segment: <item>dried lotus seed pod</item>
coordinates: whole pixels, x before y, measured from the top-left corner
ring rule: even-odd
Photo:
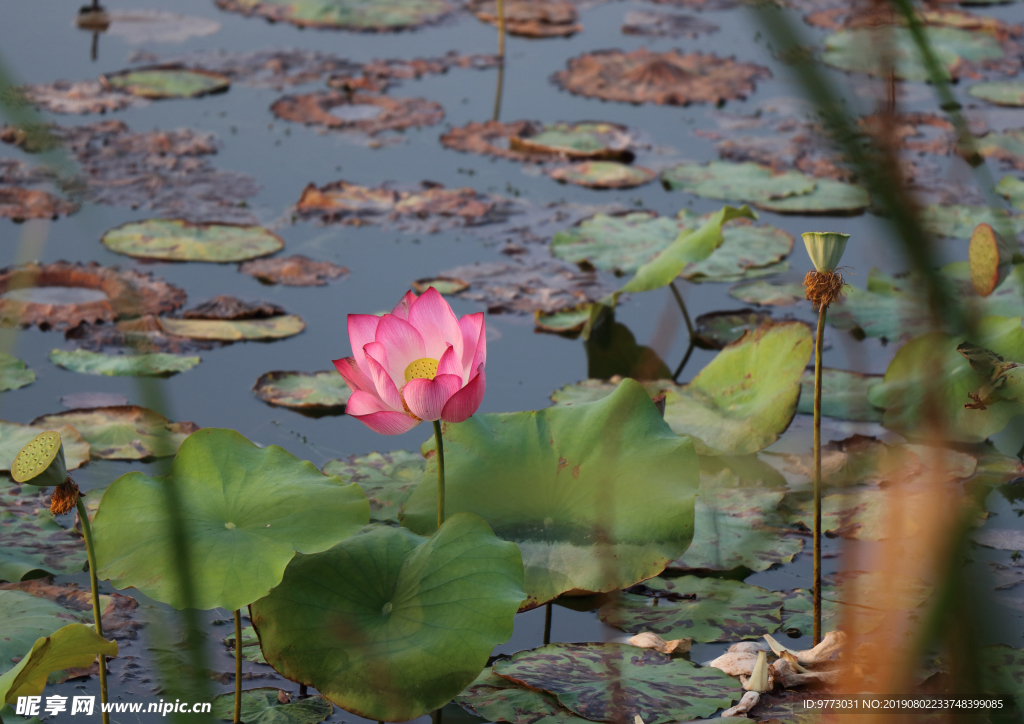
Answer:
[[[15,482],[26,483],[43,487],[59,486],[68,479],[61,437],[56,431],[44,431],[36,436],[20,450],[11,466],[11,475]]]

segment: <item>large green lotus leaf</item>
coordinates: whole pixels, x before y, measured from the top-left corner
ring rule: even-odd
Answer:
[[[284,242],[279,236],[260,226],[219,223],[194,223],[179,219],[150,219],[144,221],[128,223],[107,231],[101,238],[102,243],[114,252],[138,258],[180,261],[240,262],[274,253],[283,248]]]
[[[766,166],[750,162],[738,163],[723,161],[712,161],[707,164],[683,163],[665,170],[662,175],[663,182],[670,188],[684,190],[698,196],[730,201],[756,203],[799,195],[809,194],[815,190],[817,181],[797,171],[777,172]]]
[[[763,324],[772,322],[772,315],[768,312],[762,312],[751,309],[742,310],[713,312],[700,315],[694,321],[694,340],[697,345],[709,349],[721,349],[741,338],[744,334],[757,328]]]
[[[102,459],[120,459],[137,460],[152,457],[164,457],[174,455],[182,441],[198,428],[193,422],[172,423],[154,410],[133,405],[78,409],[42,416],[32,421],[32,426],[49,426],[70,425],[77,429],[89,444],[91,457]]]
[[[313,413],[325,413],[344,409],[352,391],[335,369],[317,372],[273,371],[261,375],[254,385],[253,390],[258,398],[270,404]]]
[[[991,132],[976,141],[977,150],[983,156],[994,158],[1017,168],[1024,169],[1024,128],[1002,132]]]
[[[872,405],[868,400],[868,395],[871,388],[883,380],[883,376],[830,368],[822,368],[822,392],[821,415],[833,418],[861,422],[881,422],[883,417],[883,410]],[[801,380],[801,394],[797,411],[802,414],[813,414],[814,406],[814,369],[806,369]]]
[[[62,627],[48,636],[38,638],[29,649],[23,650],[22,658],[15,666],[0,677],[0,700],[14,705],[19,696],[39,696],[45,687],[50,672],[73,668],[85,668],[93,663],[97,655],[116,656],[118,652],[117,642],[109,641],[98,635],[92,627],[79,623],[73,623]]]
[[[852,215],[861,213],[870,206],[871,199],[868,191],[858,185],[829,179],[818,179],[813,192],[780,198],[762,199],[754,202],[759,208],[781,214],[822,215]]]
[[[486,668],[464,691],[455,698],[455,702],[487,721],[515,724],[582,724],[586,721],[560,706],[556,697],[548,693],[526,688],[496,674],[492,668]]]
[[[743,219],[737,219],[722,227],[723,242],[706,259],[689,264],[681,271],[681,276],[693,282],[712,281],[736,281],[755,276],[762,272],[778,271],[779,264],[792,250],[794,241],[791,235],[777,227],[766,225],[756,226]],[[705,217],[697,217],[691,211],[680,212],[680,222],[695,227]]]
[[[614,377],[608,380],[602,379],[589,379],[576,383],[568,384],[553,392],[550,397],[555,404],[562,405],[574,405],[588,403],[603,399],[614,392],[623,379]],[[654,380],[640,383],[652,399],[677,385],[670,380]]]
[[[215,0],[221,8],[240,12],[247,15],[256,14],[266,17],[273,21],[285,21],[301,27],[319,27],[342,28],[360,31],[390,31],[413,27],[437,20],[454,9],[446,0]]]
[[[67,609],[51,601],[17,590],[0,590],[0,618],[3,622],[3,634],[0,638],[0,675],[14,666],[12,659],[17,659],[30,650],[37,639],[46,636],[70,622],[80,622],[80,619]]]
[[[305,322],[298,315],[280,315],[275,317],[237,320],[219,319],[193,319],[159,318],[160,325],[167,334],[192,338],[222,341],[260,340],[286,338],[302,332],[305,328]]]
[[[667,640],[689,638],[701,643],[735,641],[760,638],[763,634],[776,632],[781,623],[783,595],[737,581],[689,576],[667,579],[657,578],[645,581],[644,585],[658,592],[667,592],[675,596],[656,598],[625,593],[599,609],[598,615],[603,622],[631,633],[650,632],[658,634]]]
[[[49,512],[49,497],[44,489],[28,485],[19,485],[8,481],[0,483],[0,581],[16,582],[45,576],[78,573],[82,571],[86,562],[86,554],[81,534],[76,530],[63,528]]]
[[[880,28],[842,30],[825,38],[825,51],[821,57],[825,63],[842,70],[867,73],[879,77],[887,77],[891,66],[896,78],[924,83],[929,80],[929,75],[908,27],[891,27],[887,29],[889,37],[880,39],[876,35],[884,30]],[[961,61],[982,61],[1003,58],[1004,52],[997,39],[990,34],[949,27],[925,27],[924,32],[947,78]],[[886,43],[891,53],[891,65],[875,50],[879,43]]]
[[[1017,209],[1024,209],[1024,181],[1013,176],[1008,175],[1003,177],[996,186],[996,191],[1009,200]]]
[[[729,295],[745,303],[763,306],[789,306],[797,303],[805,298],[805,290],[802,284],[790,283],[776,283],[760,280],[737,285],[729,289]]]
[[[166,376],[190,370],[200,362],[200,357],[160,353],[127,354],[123,355],[100,353],[79,349],[70,351],[55,349],[49,353],[49,361],[63,368],[80,373],[109,376]]]
[[[964,442],[980,442],[1003,429],[1013,417],[1024,414],[1024,402],[1008,399],[987,400],[982,409],[966,407],[986,384],[988,380],[972,368],[970,361],[957,350],[963,340],[943,333],[928,333],[910,341],[899,350],[888,367],[883,381],[872,386],[868,393],[868,401],[876,407],[884,409],[883,423],[886,427],[911,436],[923,428],[924,416],[934,415],[930,404],[925,412],[924,401],[931,391],[932,402],[943,413],[944,430],[949,439]],[[1021,317],[1011,318],[993,316],[982,319],[977,328],[977,338],[971,342],[1012,362],[1024,362],[1024,331],[1021,327]]]
[[[699,481],[698,462],[689,439],[679,437],[667,426],[646,391],[637,381],[626,379],[607,398],[588,404],[550,407],[541,411],[475,415],[462,423],[445,426],[446,506],[447,512],[471,511],[486,519],[498,537],[515,542],[522,549],[526,572],[526,608],[533,608],[566,592],[599,592],[619,589],[658,574],[684,551],[692,538],[694,497]],[[435,529],[437,516],[436,456],[430,456],[423,480],[403,507],[402,524],[425,535]]]
[[[399,450],[388,453],[371,452],[367,455],[326,461],[322,469],[324,474],[337,476],[344,482],[358,484],[369,501],[370,521],[398,523],[399,509],[422,479],[426,461],[421,454]]]
[[[119,588],[133,586],[154,599],[179,608],[186,602],[176,584],[175,551],[169,528],[173,523],[187,526],[195,608],[236,610],[252,602],[278,584],[293,554],[321,552],[352,534],[368,521],[368,505],[359,487],[322,474],[311,463],[299,460],[277,445],[259,448],[234,430],[207,428],[194,433],[183,442],[166,478],[153,478],[136,471],[117,478],[106,490],[93,523],[99,576]],[[181,504],[181,522],[169,520],[164,485],[175,484]]]
[[[15,390],[30,384],[36,380],[35,372],[27,367],[24,362],[10,354],[0,353],[0,391]]]
[[[787,429],[796,412],[800,391],[800,380],[811,354],[813,336],[803,322],[784,322],[760,327],[722,350],[689,384],[666,393],[665,420],[676,433],[692,437],[697,453],[709,455],[754,453],[770,445]]]
[[[1024,234],[1024,215],[1010,214],[1002,209],[994,209],[988,206],[977,206],[953,204],[941,205],[934,204],[925,206],[921,212],[921,223],[929,231],[942,237],[969,239],[978,224],[988,223],[998,230],[1001,225],[1008,225],[1014,235]]]
[[[333,715],[334,706],[322,696],[314,696],[285,703],[279,700],[280,689],[272,686],[242,691],[241,702],[241,721],[247,724],[316,724]],[[234,721],[234,693],[227,693],[213,698],[211,715],[221,720]]]
[[[230,79],[220,74],[207,71],[170,67],[161,68],[157,67],[126,71],[102,76],[103,83],[112,88],[125,91],[133,95],[154,99],[169,98],[189,98],[227,90],[230,85]]]
[[[715,668],[701,667],[683,659],[671,657],[653,650],[640,650],[630,645],[610,643],[555,643],[530,651],[519,652],[510,659],[495,662],[493,670],[503,677],[531,688],[554,694],[562,706],[587,719],[614,724],[634,724],[634,717],[639,716],[645,724],[658,724],[709,717],[719,709],[727,707],[739,698],[741,692],[734,678]]]
[[[969,95],[994,104],[1004,106],[1024,106],[1024,82],[1016,81],[998,81],[977,83],[968,88]]]
[[[35,421],[30,425],[26,425],[0,420],[0,471],[9,471],[17,454],[29,442],[40,433],[47,430],[53,430],[60,433],[64,450],[66,470],[73,470],[88,462],[90,455],[90,445],[70,421],[58,420],[50,423]]]
[[[400,527],[374,526],[322,553],[297,556],[288,567],[280,585],[249,608],[267,661],[286,678],[311,685],[335,704],[357,715],[377,721],[406,721],[442,706],[474,680],[485,665],[494,646],[511,638],[514,616],[524,596],[522,558],[516,545],[498,539],[484,521],[471,513],[453,513],[429,540]]]

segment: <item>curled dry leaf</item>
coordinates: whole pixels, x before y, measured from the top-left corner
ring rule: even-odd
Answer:
[[[455,51],[451,51],[444,56],[429,58],[375,60],[346,72],[330,77],[327,82],[328,86],[348,91],[363,90],[382,92],[391,86],[394,80],[417,79],[425,75],[442,74],[453,68],[486,69],[500,65],[500,57],[493,55],[476,54],[470,55],[460,55]]]
[[[635,103],[653,102],[659,104],[685,105],[696,102],[715,103],[744,98],[755,90],[755,81],[772,77],[767,67],[702,53],[681,54],[677,51],[655,53],[642,48],[628,53],[617,50],[603,50],[570,59],[566,70],[557,73],[551,78],[554,82],[572,93],[607,100]]]
[[[30,219],[54,219],[72,214],[78,210],[78,204],[66,201],[46,191],[16,187],[0,187],[0,218],[10,218],[16,222],[20,222]]]
[[[685,638],[667,641],[653,632],[641,632],[626,639],[626,642],[639,648],[653,649],[662,653],[667,654],[679,653],[680,654],[688,652],[693,644],[693,639],[689,638]]]
[[[643,11],[626,13],[622,30],[623,34],[657,37],[666,37],[677,38],[681,37],[696,38],[703,34],[710,34],[719,30],[719,26],[715,24],[697,17],[689,15]]]
[[[722,712],[721,718],[736,717],[744,716],[760,701],[760,692],[751,690],[745,692],[738,704]]]
[[[271,111],[278,117],[284,120],[342,130],[353,130],[372,135],[385,131],[403,130],[407,128],[434,125],[444,118],[444,109],[439,103],[420,98],[394,98],[387,96],[363,93],[351,94],[336,90],[284,96],[271,104]]]
[[[183,317],[187,319],[227,320],[262,319],[285,314],[285,310],[278,305],[268,302],[247,302],[229,295],[220,295],[183,312]]]
[[[547,160],[544,156],[517,149],[510,144],[513,137],[526,137],[539,133],[543,126],[539,122],[527,121],[502,122],[493,120],[484,122],[471,122],[464,126],[451,129],[439,137],[443,146],[454,150],[494,156],[512,160],[542,162]]]
[[[83,322],[110,322],[120,317],[169,312],[181,306],[186,298],[185,292],[160,278],[130,270],[103,267],[93,262],[86,264],[61,262],[44,265],[33,263],[18,267],[8,267],[0,271],[0,318],[14,324],[65,327],[73,327]]]
[[[254,277],[265,284],[281,284],[287,286],[323,286],[330,280],[345,276],[350,272],[347,268],[328,261],[315,261],[303,255],[295,255],[288,257],[279,257],[247,261],[239,266],[239,271]]]
[[[504,0],[504,16],[506,30],[510,35],[538,38],[551,37],[567,37],[583,30],[582,25],[577,23],[578,14],[574,5],[567,0]],[[497,0],[471,0],[469,8],[480,20],[496,25],[498,24]]]
[[[49,112],[67,114],[103,113],[146,104],[147,100],[140,96],[134,96],[105,86],[98,81],[90,80],[78,82],[59,81],[53,83],[26,85],[23,89],[24,95],[29,102]]]
[[[730,650],[708,663],[709,667],[716,668],[732,676],[749,676],[753,671],[757,661],[758,652],[749,650],[733,650],[739,645],[734,645]]]
[[[153,315],[145,315],[139,318],[117,321],[113,325],[84,323],[65,331],[65,338],[74,341],[80,348],[97,352],[123,353],[128,347],[134,352],[144,353],[166,353],[175,354],[190,353],[200,350],[207,350],[220,345],[218,341],[190,339],[186,337],[171,335],[165,332],[157,317]],[[107,405],[121,404],[112,402]]]
[[[839,681],[841,674],[840,668],[836,666],[823,670],[806,670],[802,673],[797,672],[794,665],[786,658],[779,658],[771,666],[775,681],[787,688],[809,684],[833,684]]]

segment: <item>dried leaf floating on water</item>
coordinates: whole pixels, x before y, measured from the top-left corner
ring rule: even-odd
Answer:
[[[185,302],[185,292],[150,274],[141,274],[135,271],[103,267],[93,262],[88,264],[60,262],[44,265],[33,263],[18,267],[8,267],[0,271],[0,317],[8,323],[46,327],[73,327],[83,322],[112,321],[120,317],[173,311]]]
[[[633,11],[626,14],[622,28],[623,34],[656,37],[664,37],[677,38],[684,37],[693,39],[703,35],[719,31],[718,25],[694,16],[672,13],[663,13],[644,11]]]
[[[195,37],[205,37],[217,33],[221,26],[219,22],[205,17],[189,16],[158,10],[135,9],[137,10],[115,10],[107,11],[110,22],[106,32],[111,35],[119,36],[126,42],[133,45],[140,45],[152,43],[179,43]]]
[[[268,284],[281,284],[285,286],[324,286],[330,281],[346,276],[349,272],[347,268],[328,261],[315,261],[303,255],[295,255],[288,257],[276,257],[272,259],[262,259],[245,262],[239,266],[239,271],[254,277],[261,282]]]
[[[49,354],[50,361],[58,366],[71,371],[87,374],[110,376],[168,376],[190,370],[200,362],[200,358],[196,356],[185,356],[162,353],[124,354],[104,354],[81,349],[69,351],[54,349]]]
[[[208,319],[229,320],[258,319],[271,317],[284,314],[284,309],[275,304],[268,302],[248,302],[229,295],[220,295],[182,312],[185,319]]]
[[[453,50],[443,56],[427,58],[401,59],[378,59],[354,68],[351,72],[332,76],[326,83],[330,87],[349,91],[360,90],[382,92],[390,87],[394,81],[409,79],[419,79],[425,75],[444,74],[453,68],[487,69],[500,65],[499,56],[482,54],[462,55]]]
[[[0,188],[0,218],[9,218],[16,222],[20,222],[32,219],[55,219],[75,213],[79,208],[79,204],[66,201],[46,191],[9,186]]]
[[[288,22],[301,27],[333,28],[367,32],[389,32],[403,30],[438,21],[456,8],[446,0],[320,0],[216,0],[216,4],[222,9],[248,15],[261,16],[273,22]]]
[[[400,450],[386,453],[373,452],[363,456],[351,456],[345,459],[327,460],[322,469],[325,475],[336,475],[344,482],[358,483],[370,504],[370,520],[398,524],[399,510],[422,479],[427,462],[420,453]]]
[[[253,390],[257,398],[269,404],[312,413],[325,413],[342,411],[349,398],[351,391],[335,369],[317,372],[273,371],[261,375],[253,386]]]
[[[161,65],[130,69],[100,76],[99,81],[105,88],[120,90],[130,94],[149,99],[192,98],[227,91],[230,85],[230,79],[220,74],[205,70],[185,67],[180,65]]]
[[[770,78],[772,73],[766,67],[702,53],[681,54],[677,51],[654,53],[643,48],[627,53],[617,50],[603,50],[569,59],[567,70],[557,72],[552,78],[554,82],[572,93],[609,100],[633,103],[653,102],[659,104],[685,105],[696,102],[715,103],[744,98],[755,90],[755,81]]]
[[[597,189],[611,189],[632,188],[646,184],[654,180],[657,176],[654,172],[648,169],[615,162],[601,161],[592,161],[569,166],[561,166],[548,170],[548,175],[557,181]]]
[[[174,455],[182,441],[189,435],[199,429],[193,422],[172,422],[153,410],[133,405],[81,409],[41,416],[30,423],[35,426],[60,425],[72,425],[89,444],[91,457],[99,459],[136,460]]]
[[[22,87],[26,100],[42,109],[52,113],[73,114],[104,113],[144,105],[148,102],[144,97],[132,95],[105,86],[98,81],[91,80],[76,82],[59,80],[49,84],[33,84]]]
[[[296,335],[305,330],[305,322],[298,315],[283,315],[269,318],[239,320],[159,318],[159,324],[166,334],[194,339],[230,342],[236,341],[280,339]]]
[[[575,5],[567,0],[504,0],[504,19],[506,32],[511,35],[535,38],[556,37],[567,37],[581,31],[583,27],[577,22],[578,14]],[[471,0],[468,6],[478,19],[494,25],[498,24],[497,0]]]
[[[444,109],[439,103],[420,98],[394,98],[387,96],[361,93],[351,94],[340,91],[321,91],[295,96],[291,95],[280,98],[270,106],[274,115],[284,120],[342,130],[353,130],[372,135],[385,131],[396,131],[414,127],[430,126],[440,122],[444,116]]]
[[[194,223],[181,219],[149,219],[144,221],[127,223],[105,232],[101,238],[102,243],[112,251],[137,258],[175,261],[238,262],[272,254],[283,248],[284,242],[279,236],[260,226],[216,223]]]
[[[611,160],[630,161],[634,157],[631,148],[635,135],[627,128],[618,124],[592,121],[576,123],[561,123],[543,124],[539,122],[522,120],[504,123],[499,121],[471,122],[465,126],[451,129],[441,136],[441,143],[451,149],[506,158],[511,160],[541,163],[557,158],[588,160]]]
[[[623,642],[639,648],[652,649],[664,654],[685,653],[689,651],[693,643],[693,638],[685,638],[666,641],[666,640],[654,633],[648,632],[641,632],[630,637]]]

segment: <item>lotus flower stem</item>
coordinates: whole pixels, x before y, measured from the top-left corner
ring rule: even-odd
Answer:
[[[673,281],[669,286],[680,308],[685,320],[691,342],[695,337],[694,328],[686,306],[682,296]]]
[[[435,420],[433,423],[436,447],[438,466],[438,530],[443,525],[445,518],[445,481],[443,440],[440,422]]]
[[[98,635],[103,636],[98,588],[97,567],[91,528],[87,510],[80,497],[76,500],[76,506],[81,525],[86,548],[89,569],[91,589],[91,595],[95,629]],[[105,705],[109,702],[108,696],[106,662],[104,654],[98,655],[101,703]],[[106,711],[102,711],[102,724],[109,724],[109,715]]]
[[[234,716],[233,720],[234,724],[240,724],[241,720],[240,716],[241,704],[242,652],[242,648],[241,617],[240,610],[234,610],[234,617],[235,647],[235,679]]]
[[[545,609],[545,618],[543,640],[543,644],[546,645],[550,643],[551,627],[552,621],[553,603],[547,602]]]
[[[821,455],[821,413],[823,337],[827,310],[827,305],[823,304],[819,307],[815,351],[815,379],[813,425],[813,438],[815,473],[814,484],[814,533],[813,566],[814,583],[813,588],[813,645],[817,645],[822,639],[821,624],[822,620],[821,611],[822,578],[821,567],[821,510],[822,478]]]

